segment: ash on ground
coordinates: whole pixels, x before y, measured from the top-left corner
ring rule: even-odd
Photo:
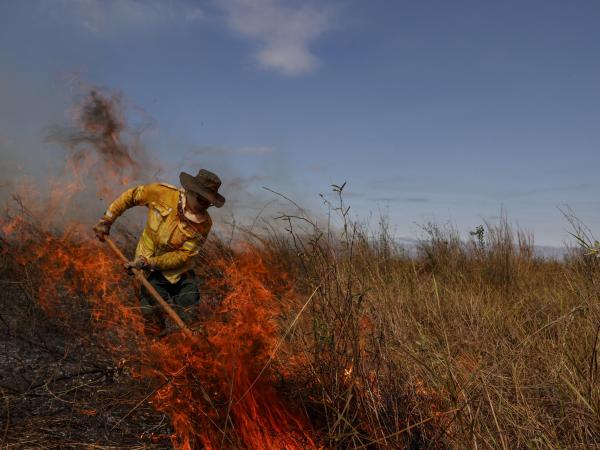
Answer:
[[[171,448],[169,417],[154,410],[147,400],[157,387],[133,378],[127,361],[114,361],[109,350],[101,347],[100,340],[95,338],[86,305],[74,299],[73,311],[77,310],[81,320],[71,321],[68,327],[60,317],[49,316],[36,301],[35,294],[43,280],[33,279],[27,268],[17,265],[6,251],[0,257],[0,367],[0,446],[4,449],[45,448],[107,448],[132,449]]]

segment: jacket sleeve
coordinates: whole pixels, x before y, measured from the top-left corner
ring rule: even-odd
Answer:
[[[148,262],[154,270],[164,270],[175,269],[185,265],[194,257],[199,254],[200,249],[206,237],[205,235],[201,235],[196,238],[184,242],[180,248],[171,252],[167,252],[161,255],[148,258]]]
[[[140,185],[129,189],[124,192],[110,204],[105,213],[103,218],[109,222],[112,223],[126,210],[134,206],[145,205],[148,203],[147,195],[145,185]]]

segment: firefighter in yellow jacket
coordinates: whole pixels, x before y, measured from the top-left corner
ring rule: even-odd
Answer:
[[[217,192],[222,182],[218,176],[202,168],[195,177],[183,172],[179,175],[182,189],[163,183],[156,183],[138,186],[127,190],[111,203],[101,220],[95,225],[94,230],[101,242],[109,234],[111,225],[126,210],[134,206],[144,205],[149,209],[146,224],[136,248],[134,260],[126,264],[127,268],[143,269],[147,272],[149,281],[163,297],[173,305],[184,321],[189,321],[189,308],[199,302],[199,291],[190,274],[191,260],[197,255],[211,228],[212,222],[207,210],[211,206],[222,207],[226,199]],[[164,319],[159,308],[150,294],[142,286],[141,299],[141,309],[150,332],[160,332],[164,327]]]

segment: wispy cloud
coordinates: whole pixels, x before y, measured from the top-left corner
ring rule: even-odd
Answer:
[[[228,26],[236,32],[251,39],[257,47],[255,57],[258,64],[263,68],[275,70],[286,75],[294,76],[308,73],[312,71],[318,66],[319,61],[309,47],[328,30],[332,27],[335,11],[330,5],[326,6],[321,3],[310,3],[286,2],[279,0],[216,0],[217,5],[219,5],[226,15]]]
[[[524,185],[522,188],[505,187],[499,188],[486,194],[485,196],[497,201],[510,200],[518,200],[522,201],[535,199],[540,200],[544,199],[553,201],[558,198],[563,198],[568,195],[574,198],[581,195],[588,195],[597,191],[600,186],[598,183],[585,182],[583,183],[577,183],[561,185],[547,186],[538,186],[532,189],[526,189]]]
[[[56,0],[39,2],[39,13],[56,20],[71,23],[97,35],[111,35],[117,32],[135,30],[148,30],[170,24],[190,23],[203,19],[205,15],[201,9],[183,0],[173,0],[169,1],[161,0]]]
[[[426,203],[430,201],[428,198],[422,197],[406,197],[400,196],[398,197],[391,196],[387,197],[375,197],[370,199],[375,202],[398,203]]]
[[[283,74],[293,76],[309,73],[319,66],[319,60],[310,47],[325,33],[332,28],[337,9],[331,4],[312,0],[302,2],[279,0],[213,0],[200,8],[197,3],[189,0],[38,0],[38,14],[56,21],[76,26],[98,36],[107,37],[123,32],[138,31],[151,31],[164,26],[182,26],[198,22],[222,20],[223,16],[229,29],[251,41],[255,48],[254,57],[260,67],[277,71]]]

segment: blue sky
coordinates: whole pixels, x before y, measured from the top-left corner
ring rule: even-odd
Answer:
[[[416,236],[419,224],[429,220],[450,221],[465,232],[505,211],[511,221],[534,233],[537,244],[560,245],[569,229],[558,208],[568,205],[600,235],[600,3],[596,1],[339,1],[217,0],[211,1],[61,0],[0,2],[0,147],[8,160],[18,159],[25,172],[44,167],[54,154],[41,143],[44,127],[64,120],[74,93],[68,81],[75,73],[88,82],[123,92],[132,117],[150,118],[155,125],[145,136],[146,147],[166,166],[165,178],[176,183],[179,167],[191,172],[201,165],[221,173],[229,200],[222,214],[258,210],[270,198],[262,186],[285,192],[307,207],[319,208],[318,192],[328,192],[330,183],[348,182],[347,201],[362,219],[388,213],[397,236]]]

